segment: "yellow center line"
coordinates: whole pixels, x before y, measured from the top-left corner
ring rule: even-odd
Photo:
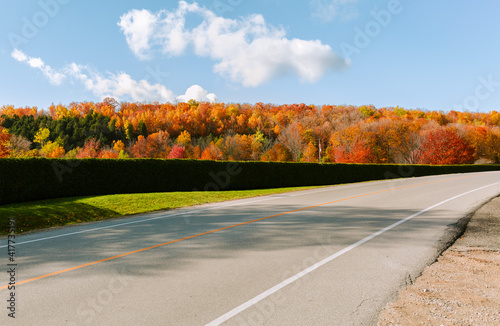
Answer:
[[[186,240],[206,235],[241,226],[261,221],[275,217],[281,216],[301,211],[349,200],[373,195],[396,190],[443,182],[470,177],[472,176],[465,176],[441,180],[394,188],[354,196],[336,200],[320,204],[310,206],[293,210],[272,215],[252,220],[201,233],[178,239],[140,249],[114,256],[91,262],[81,265],[58,271],[18,282],[16,282],[16,286],[53,276],[76,270],[89,266],[123,257],[156,248]],[[0,290],[7,289],[9,285],[1,286]]]

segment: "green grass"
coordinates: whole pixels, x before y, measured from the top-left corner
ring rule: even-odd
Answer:
[[[16,222],[16,233],[20,233],[52,227],[85,222],[98,221],[116,217],[177,208],[244,198],[317,188],[319,187],[298,187],[294,188],[286,188],[255,190],[212,192],[182,192],[160,193],[127,194],[85,197],[65,198],[0,206],[0,236],[8,233],[9,219],[15,218]]]

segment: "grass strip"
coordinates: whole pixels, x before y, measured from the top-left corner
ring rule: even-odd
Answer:
[[[86,197],[76,197],[46,200],[0,206],[0,235],[7,235],[9,228],[9,219],[16,219],[16,233],[21,233],[53,227],[86,222],[100,221],[111,218],[155,211],[172,209],[203,204],[275,194],[319,188],[320,187],[302,187],[233,191],[209,192],[180,192],[158,193],[124,194]]]

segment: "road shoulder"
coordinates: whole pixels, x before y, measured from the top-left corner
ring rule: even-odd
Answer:
[[[491,201],[474,213],[463,235],[452,246],[442,253],[437,262],[427,267],[415,283],[400,292],[397,300],[387,305],[382,312],[377,325],[489,325],[500,324],[500,196]]]

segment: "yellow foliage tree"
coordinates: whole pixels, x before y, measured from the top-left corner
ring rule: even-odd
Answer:
[[[65,155],[65,151],[63,147],[62,148],[62,143],[61,139],[59,139],[54,142],[50,141],[49,141],[44,145],[40,151],[41,155],[47,157],[55,158],[62,157]]]
[[[117,153],[121,153],[120,152],[125,150],[125,146],[123,142],[120,140],[116,141],[114,141],[113,144],[113,148]]]
[[[318,158],[318,151],[316,146],[313,142],[309,142],[309,143],[303,155],[303,161],[308,162],[317,162]]]
[[[39,143],[42,147],[42,149],[45,145],[47,140],[50,135],[50,130],[47,128],[41,128],[36,134],[34,138],[34,142],[37,143]]]
[[[184,131],[178,136],[177,140],[177,144],[180,146],[183,146],[187,148],[191,143],[191,136],[189,132],[188,131]]]

